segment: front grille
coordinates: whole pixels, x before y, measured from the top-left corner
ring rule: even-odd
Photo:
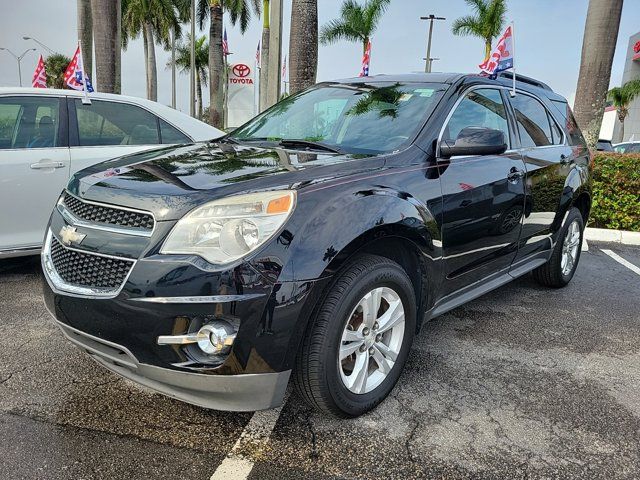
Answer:
[[[133,265],[134,261],[99,256],[68,249],[61,245],[56,238],[52,235],[50,250],[50,258],[59,277],[68,284],[76,286],[107,289],[116,289],[121,287]]]
[[[105,224],[145,230],[153,230],[154,224],[154,220],[151,214],[98,205],[84,202],[65,191],[63,200],[67,209],[76,217],[86,221]]]

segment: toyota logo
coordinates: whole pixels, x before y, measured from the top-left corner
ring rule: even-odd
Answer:
[[[247,77],[251,72],[251,71],[250,67],[244,64],[237,64],[235,65],[234,65],[232,70],[234,75],[238,77],[243,78]]]

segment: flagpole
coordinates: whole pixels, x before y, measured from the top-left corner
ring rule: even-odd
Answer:
[[[513,20],[511,23],[512,33],[511,31],[512,37],[512,47],[513,79],[511,95],[513,97],[517,96],[516,95],[516,77],[515,54],[515,25]]]
[[[78,40],[78,47],[80,55],[80,58],[82,62],[82,75],[83,91],[84,93],[82,101],[83,105],[91,105],[91,100],[89,99],[87,87],[87,80],[84,63],[84,59],[81,46],[81,42]]]

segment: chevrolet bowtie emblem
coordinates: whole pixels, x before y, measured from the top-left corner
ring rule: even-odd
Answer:
[[[80,244],[84,239],[87,235],[80,233],[78,233],[75,227],[70,226],[66,225],[67,226],[62,227],[59,234],[63,243],[67,245],[71,245],[73,243]]]

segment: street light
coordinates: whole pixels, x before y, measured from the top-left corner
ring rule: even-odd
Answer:
[[[433,26],[434,20],[446,20],[446,17],[437,17],[432,14],[425,17],[420,17],[421,20],[429,20],[430,23],[429,30],[427,49],[425,67],[425,72],[430,74],[431,70],[431,48],[432,40]]]
[[[50,54],[55,54],[56,52],[52,49],[46,45],[35,38],[28,36],[22,36],[23,40],[31,40],[33,41],[43,48]]]
[[[0,47],[0,51],[1,50],[7,51],[10,54],[16,59],[18,66],[19,83],[22,88],[21,69],[21,63],[20,63],[23,57],[30,51],[35,51],[36,49],[35,48],[31,48],[26,50],[20,55],[19,56],[14,53],[10,50],[8,48]]]
[[[432,57],[428,59],[429,61],[429,72],[433,71],[432,70],[432,66],[434,61],[440,60],[441,59],[436,57]],[[424,61],[428,60],[425,58],[423,58]]]

